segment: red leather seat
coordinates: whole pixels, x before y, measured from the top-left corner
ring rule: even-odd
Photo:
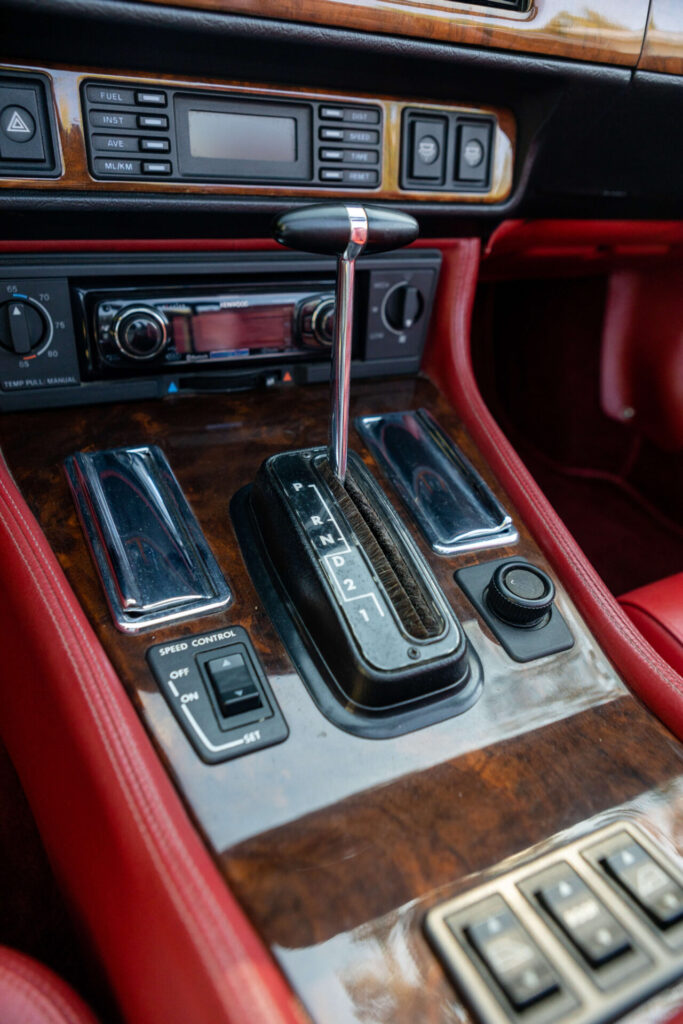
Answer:
[[[624,594],[619,600],[627,614],[646,639],[657,651],[679,674],[683,675],[683,572]]]
[[[50,970],[29,957],[0,945],[0,1021],[4,1024],[96,1024],[94,1016],[76,993]]]

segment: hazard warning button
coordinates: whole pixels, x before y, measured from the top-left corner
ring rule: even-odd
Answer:
[[[0,115],[0,129],[13,143],[28,143],[35,135],[36,125],[34,118],[26,109],[20,106],[7,106]]]

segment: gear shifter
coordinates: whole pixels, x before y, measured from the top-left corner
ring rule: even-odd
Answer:
[[[355,261],[360,254],[387,251],[413,241],[417,234],[416,220],[403,213],[354,205],[335,204],[302,208],[284,215],[275,223],[275,239],[288,247],[337,257],[337,302],[334,338],[329,446],[282,453],[266,460],[259,470],[248,499],[251,522],[266,571],[319,672],[338,702],[359,717],[395,716],[438,699],[450,701],[455,715],[475,701],[480,689],[480,669],[460,625],[429,568],[386,497],[360,459],[348,450],[349,405]]]
[[[332,385],[329,450],[329,465],[341,484],[345,483],[347,467],[350,380],[353,321],[355,262],[362,252],[375,253],[387,251],[407,245],[417,237],[418,226],[414,218],[403,213],[356,205],[336,204],[307,207],[281,216],[275,223],[274,234],[279,244],[313,253],[337,256],[336,311],[333,350]]]

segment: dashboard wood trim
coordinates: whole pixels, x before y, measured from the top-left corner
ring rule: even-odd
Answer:
[[[369,202],[376,200],[428,200],[432,202],[456,202],[488,205],[504,201],[512,190],[516,127],[514,116],[506,109],[482,105],[415,102],[396,98],[305,89],[277,88],[265,84],[182,78],[169,75],[146,76],[111,71],[14,65],[2,65],[3,70],[43,73],[50,78],[60,137],[59,141],[64,172],[57,178],[0,177],[0,190],[37,189],[44,191],[73,191],[107,193],[224,195],[317,198],[321,200],[335,196],[346,196]],[[264,98],[308,100],[321,99],[331,103],[366,102],[380,105],[383,111],[384,129],[382,181],[376,189],[347,189],[288,184],[280,186],[197,182],[94,180],[89,171],[82,121],[80,86],[85,79],[127,83],[145,87],[164,85],[239,95],[249,94]],[[402,111],[406,107],[438,111],[461,111],[471,114],[495,115],[497,123],[489,193],[405,190],[399,187]]]
[[[144,0],[150,4],[170,4],[175,6],[340,27],[362,31],[423,38],[471,46],[499,48],[609,64],[633,66],[637,63],[647,22],[648,0],[622,0],[617,14],[613,0],[595,0],[590,5],[578,0],[533,0],[529,12],[521,13],[485,8],[455,0],[299,0]]]
[[[638,65],[639,70],[651,71],[677,75],[683,75],[683,6],[676,0],[652,0],[646,33],[642,52]]]

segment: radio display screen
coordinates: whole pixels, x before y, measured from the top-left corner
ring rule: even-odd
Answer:
[[[297,154],[296,119],[289,117],[233,113],[234,112],[190,109],[188,115],[190,153],[193,158],[204,159],[292,163],[296,161]]]
[[[292,318],[293,308],[290,302],[263,305],[257,304],[249,308],[225,309],[196,313],[190,317],[172,316],[172,327],[176,351],[182,355],[212,357],[246,356],[267,351],[284,352],[292,348]]]

